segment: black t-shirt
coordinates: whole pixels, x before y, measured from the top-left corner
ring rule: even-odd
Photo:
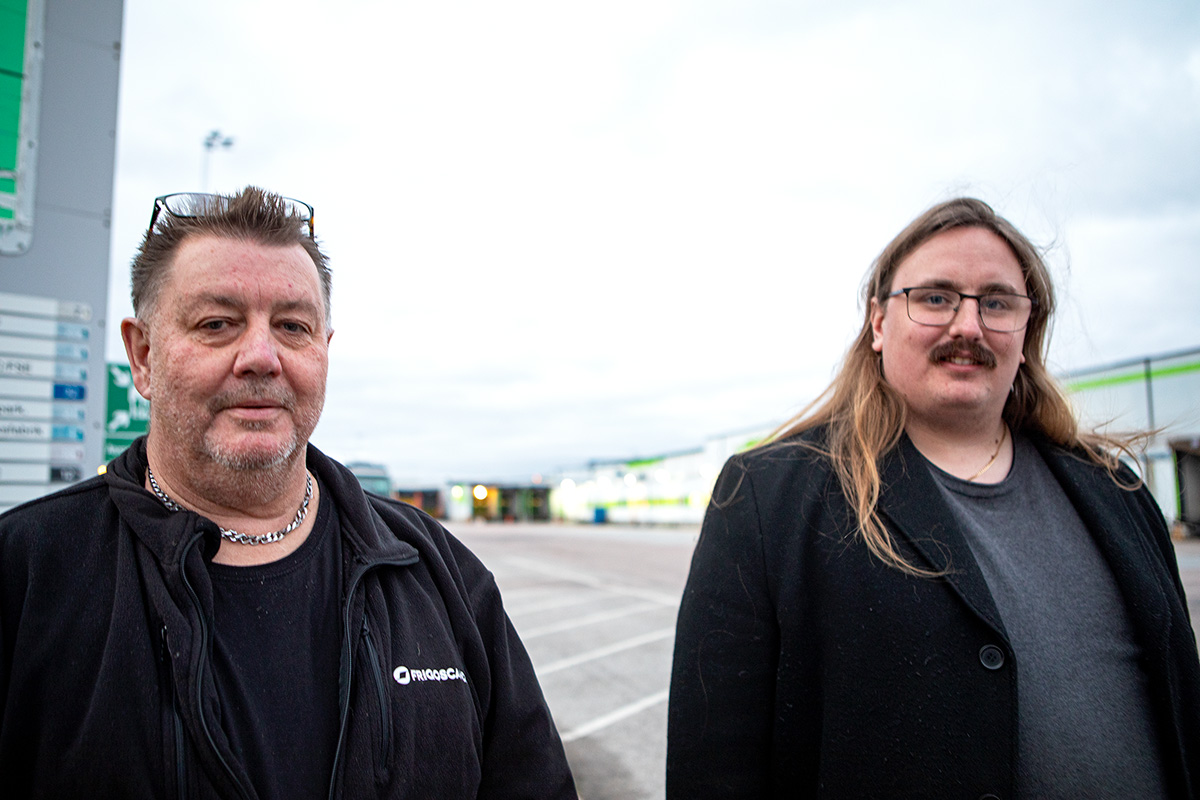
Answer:
[[[252,568],[210,564],[214,595],[214,676],[222,711],[222,727],[263,800],[297,800],[327,797],[338,731],[338,682],[340,646],[341,546],[331,495],[323,491],[313,529],[299,549],[278,561]]]

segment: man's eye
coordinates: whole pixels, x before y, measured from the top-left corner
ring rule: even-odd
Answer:
[[[299,334],[307,333],[308,328],[305,324],[297,322],[281,322],[280,327],[288,333]]]
[[[227,325],[226,320],[209,320],[204,322],[201,326],[204,330],[215,331],[223,330]]]
[[[928,291],[920,294],[917,298],[920,303],[933,307],[951,306],[954,305],[953,299],[948,293],[933,291]]]
[[[998,295],[988,295],[981,299],[982,307],[991,312],[1005,312],[1011,310],[1013,304],[1011,298],[1007,295],[1000,294]]]

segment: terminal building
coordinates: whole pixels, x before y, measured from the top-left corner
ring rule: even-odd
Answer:
[[[551,495],[551,503],[555,518],[579,522],[638,524],[696,524],[702,520],[715,480],[723,464],[729,457],[762,441],[771,431],[771,425],[713,437],[696,448],[653,457],[619,461],[595,461],[581,469],[561,474]]]
[[[534,476],[528,483],[456,481],[450,484],[445,493],[445,517],[452,521],[476,520],[512,522],[517,521],[545,522],[551,520],[551,486],[539,476]]]
[[[698,524],[702,519],[717,474],[728,457],[761,441],[773,429],[769,425],[712,438],[697,448],[629,460],[596,460],[576,469],[562,470],[548,479],[537,475],[527,484],[495,484],[460,481],[451,483],[445,490],[446,518],[453,521],[476,520],[505,521],[563,521],[583,523],[651,524]]]

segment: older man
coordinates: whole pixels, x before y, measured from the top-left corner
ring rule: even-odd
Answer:
[[[714,490],[680,611],[670,700],[668,798],[1192,798],[1200,796],[1200,664],[1167,528],[1148,491],[1116,458],[1129,444],[1079,430],[1068,404],[1045,368],[1046,337],[1054,306],[1050,277],[1036,247],[978,199],[962,198],[935,206],[916,219],[882,251],[867,282],[863,326],[830,390],[764,446],[730,460]]]
[[[330,272],[313,234],[312,207],[250,187],[233,197],[188,194],[160,197],[133,267],[134,317],[121,325],[136,387],[151,403],[151,432],[110,465],[107,473],[0,517],[0,783],[8,797],[439,798],[568,798],[576,796],[564,752],[531,666],[487,570],[437,523],[410,507],[364,493],[351,473],[307,443],[323,406],[330,338]]]

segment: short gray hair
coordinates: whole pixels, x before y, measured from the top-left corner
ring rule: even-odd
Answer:
[[[309,222],[296,214],[290,200],[251,185],[232,196],[212,195],[209,201],[198,207],[199,213],[183,216],[162,210],[145,234],[131,265],[131,296],[135,315],[142,320],[151,314],[159,293],[166,280],[173,258],[183,243],[190,237],[205,235],[247,240],[269,246],[300,245],[313,261],[319,275],[327,326],[331,320],[331,274],[327,258],[310,232]]]

